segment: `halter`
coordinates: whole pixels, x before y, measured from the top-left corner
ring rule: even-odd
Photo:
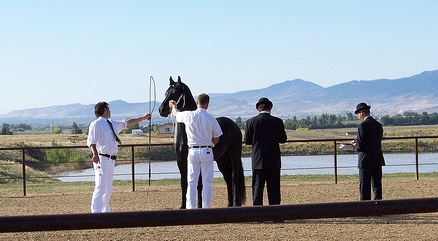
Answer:
[[[185,106],[185,97],[183,93],[182,93],[178,99],[176,103],[177,103],[178,106],[178,102],[179,103],[182,98],[183,100],[183,106],[180,108],[184,108]]]
[[[177,125],[176,118],[171,114],[173,113],[170,113],[171,119],[173,130],[171,130],[172,135],[173,134],[172,138],[173,137],[174,144],[175,144],[177,139],[176,138],[178,129],[177,131]],[[177,101],[176,102],[178,106],[178,104],[181,100],[182,99],[184,100],[182,108],[185,106],[185,101],[184,92],[182,92]]]

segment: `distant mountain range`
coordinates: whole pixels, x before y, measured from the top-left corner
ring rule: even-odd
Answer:
[[[438,112],[438,70],[426,71],[413,76],[397,79],[355,80],[325,88],[311,82],[299,79],[285,81],[262,89],[246,90],[228,94],[210,93],[211,100],[209,111],[213,116],[227,116],[234,120],[239,116],[244,120],[256,114],[255,104],[260,97],[268,97],[274,103],[273,114],[282,118],[313,116],[326,113],[343,115],[349,112],[353,112],[357,103],[365,102],[372,106],[372,115],[392,115],[409,110],[419,113],[426,112],[430,113]],[[0,115],[0,123],[17,124],[21,123],[32,124],[48,124],[53,122],[57,124],[71,124],[75,122],[79,124],[87,124],[94,119],[94,105],[70,104],[71,105],[54,106],[13,111],[4,115]],[[139,116],[149,110],[150,103],[128,103],[122,100],[110,101],[113,118],[119,119]],[[170,119],[160,117],[158,113],[158,107],[161,103],[156,101],[153,116],[153,123],[168,123]],[[185,82],[189,87],[191,83]]]

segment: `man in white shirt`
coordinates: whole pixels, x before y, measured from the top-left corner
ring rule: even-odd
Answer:
[[[141,117],[119,121],[110,119],[111,113],[109,106],[107,102],[100,102],[95,105],[95,114],[97,118],[90,124],[88,133],[87,144],[93,155],[92,160],[95,173],[95,186],[91,203],[91,213],[109,212],[111,211],[109,203],[109,200],[113,190],[114,167],[115,165],[116,155],[118,151],[118,146],[121,142],[117,135],[117,134],[128,127],[135,125],[144,120],[148,120],[152,117],[149,113]]]
[[[202,208],[211,208],[212,184],[214,176],[214,165],[213,146],[219,142],[219,138],[223,133],[216,119],[207,112],[210,98],[207,94],[202,93],[198,96],[197,103],[197,109],[193,111],[185,111],[181,112],[177,110],[175,101],[169,101],[169,106],[177,122],[182,122],[185,124],[189,149],[188,156],[188,173],[187,178],[188,183],[186,208],[191,209],[196,208],[196,198],[197,186],[200,173],[202,174],[202,182],[203,186],[202,195]]]

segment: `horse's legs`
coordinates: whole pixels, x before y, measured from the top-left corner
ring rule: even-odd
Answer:
[[[236,197],[236,194],[232,192],[234,191],[235,192],[236,187],[233,188],[234,184],[233,186],[232,172],[231,167],[227,161],[227,159],[223,157],[222,157],[217,160],[216,160],[218,167],[222,174],[227,186],[228,202],[228,207],[237,206],[241,206],[239,205],[234,205],[233,195]]]
[[[245,195],[244,172],[241,160],[241,143],[234,145],[230,145],[227,151],[227,159],[226,161],[230,167],[229,171],[232,178],[232,184],[233,190],[232,188],[233,194],[231,195],[235,198],[232,200],[234,206],[241,206],[243,202],[244,204],[246,199]]]
[[[187,160],[177,160],[177,164],[180,172],[181,180],[180,178],[181,194],[181,205],[180,209],[186,209],[186,197],[188,184],[187,179]]]
[[[203,187],[202,180],[202,174],[199,175],[199,176],[197,188],[198,199],[197,206],[198,208],[202,208],[202,191]]]
[[[233,175],[232,173],[233,179],[232,178],[233,186],[233,191],[234,201],[233,199],[234,206],[241,206],[242,204],[241,193],[242,191],[244,196],[245,190],[244,183],[243,184],[242,183],[243,187],[240,185],[239,181],[244,181],[244,176],[242,175],[243,171],[242,167],[238,168],[240,167],[235,166],[233,169]]]

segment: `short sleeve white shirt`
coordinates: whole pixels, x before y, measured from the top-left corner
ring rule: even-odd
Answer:
[[[212,141],[213,137],[214,138],[220,137],[223,133],[216,119],[205,110],[207,109],[199,108],[194,111],[189,111],[177,112],[176,117],[176,122],[183,122],[186,126],[186,130],[188,141],[188,146],[205,145],[210,146],[214,145]]]
[[[99,117],[90,124],[88,133],[87,144],[88,148],[94,143],[98,152],[103,154],[114,155],[118,152],[118,144],[114,135],[108,123],[107,124],[107,119],[103,117]],[[127,123],[126,120],[119,121],[115,120],[110,120],[113,126],[114,130],[117,134],[127,127]]]

